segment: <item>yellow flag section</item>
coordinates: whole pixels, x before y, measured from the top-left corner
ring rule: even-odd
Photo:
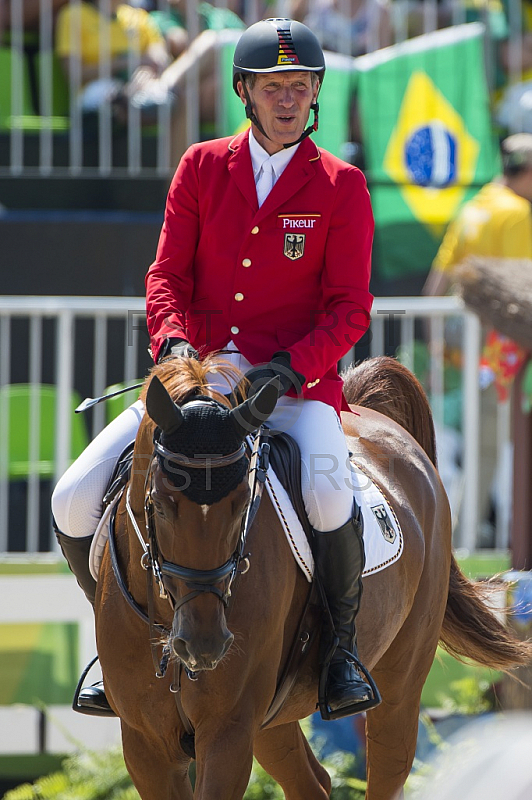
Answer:
[[[357,59],[357,99],[365,157],[365,166],[376,218],[375,269],[383,280],[400,280],[418,273],[421,282],[434,256],[446,226],[461,205],[499,170],[498,147],[491,128],[488,92],[484,73],[483,26],[479,23],[470,23],[427,34]]]
[[[400,188],[403,197],[415,216],[423,223],[436,226],[436,233],[440,234],[442,219],[446,221],[454,215],[464,196],[466,188],[473,183],[481,144],[470,135],[461,117],[426,73],[418,71],[411,76],[406,89],[398,120],[385,154],[384,169]]]

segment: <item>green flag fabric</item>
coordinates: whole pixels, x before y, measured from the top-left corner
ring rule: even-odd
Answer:
[[[483,56],[484,26],[480,23],[469,23],[433,32],[356,59],[357,77],[357,97],[365,156],[365,165],[376,221],[374,260],[377,273],[386,281],[428,272],[446,226],[462,204],[497,173],[500,167],[498,146],[492,131]]]

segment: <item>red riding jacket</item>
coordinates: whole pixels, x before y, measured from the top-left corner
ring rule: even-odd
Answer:
[[[367,330],[372,300],[369,288],[373,217],[365,179],[360,171],[316,146],[309,137],[303,141],[259,210],[247,133],[236,136],[193,145],[183,156],[170,187],[156,258],[146,276],[148,326],[154,360],[166,338],[185,338],[203,354],[223,348],[232,340],[251,364],[267,363],[276,350],[289,350],[294,368],[306,376],[303,396],[330,404],[339,412],[342,400],[342,382],[337,373],[337,362]]]

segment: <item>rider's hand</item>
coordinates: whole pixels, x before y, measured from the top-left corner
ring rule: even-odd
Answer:
[[[184,358],[193,358],[199,361],[200,357],[198,351],[186,340],[178,338],[170,338],[166,340],[159,353],[157,363],[160,363],[163,358],[171,357]]]
[[[280,382],[280,387],[279,398],[292,389],[299,395],[305,382],[305,376],[291,368],[291,354],[285,351],[279,351],[274,354],[271,361],[267,364],[253,367],[246,373],[245,377],[250,382],[251,386],[248,392],[248,396],[252,396],[266,383],[274,377],[278,377]]]

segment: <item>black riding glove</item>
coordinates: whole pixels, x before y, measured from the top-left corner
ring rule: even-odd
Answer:
[[[166,340],[161,349],[158,356],[157,363],[160,363],[162,359],[167,357],[188,358],[194,358],[199,361],[200,357],[198,351],[186,340],[178,338],[170,338]]]
[[[248,396],[252,396],[266,383],[274,377],[279,377],[280,385],[279,397],[285,395],[289,390],[294,389],[297,395],[301,394],[303,385],[305,382],[305,376],[291,368],[291,354],[286,351],[278,351],[273,355],[272,359],[268,364],[255,366],[250,369],[245,375],[246,379],[250,382],[251,386],[248,391]]]

